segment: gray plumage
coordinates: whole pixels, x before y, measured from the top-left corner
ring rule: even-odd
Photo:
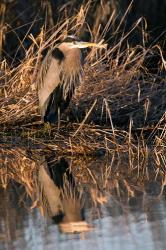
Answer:
[[[72,48],[71,44],[74,44],[75,38],[71,37],[68,42],[67,40],[63,42],[56,47],[49,51],[43,61],[40,70],[38,80],[38,87],[39,105],[41,113],[42,119],[46,122],[54,123],[58,120],[58,116],[66,109],[74,92],[75,88],[81,80],[83,70],[82,68],[83,64],[81,50],[77,47]]]

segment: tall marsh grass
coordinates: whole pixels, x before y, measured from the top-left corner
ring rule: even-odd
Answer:
[[[90,2],[86,5],[82,5],[77,14],[64,20],[59,21],[57,25],[48,30],[43,26],[39,35],[35,37],[31,34],[27,37],[31,42],[31,46],[26,51],[25,57],[18,66],[11,67],[4,58],[0,64],[0,127],[1,134],[15,131],[20,136],[28,138],[35,142],[42,143],[47,147],[54,149],[59,149],[67,153],[87,153],[94,152],[99,148],[103,148],[107,151],[122,148],[126,145],[134,145],[135,143],[140,145],[149,144],[165,149],[166,131],[165,123],[166,115],[166,103],[165,99],[166,93],[166,83],[165,74],[166,64],[162,49],[157,43],[152,46],[146,46],[146,22],[144,18],[139,18],[126,32],[121,29],[123,23],[130,10],[131,4],[129,6],[124,15],[110,36],[114,42],[107,41],[109,32],[114,24],[114,15],[111,15],[103,30],[99,25],[95,33],[89,29],[92,41],[108,43],[107,50],[100,50],[92,49],[87,55],[84,68],[85,70],[84,80],[76,91],[69,108],[63,116],[60,126],[48,127],[42,125],[38,107],[37,89],[36,82],[38,72],[42,59],[42,53],[48,48],[55,45],[57,40],[71,33],[80,35],[83,27],[89,25],[85,22]],[[142,44],[133,46],[128,43],[128,38],[138,30],[142,32]],[[156,55],[158,59],[157,69],[151,70],[148,64],[150,61],[152,65]]]

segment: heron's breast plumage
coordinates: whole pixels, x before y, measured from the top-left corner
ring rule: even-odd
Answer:
[[[63,84],[63,87],[64,99],[67,94],[69,90],[74,88],[77,87],[81,80],[83,70],[82,69],[81,60],[82,62],[82,57],[80,49],[76,48],[72,49],[65,48],[65,46],[63,46],[64,60],[62,61],[61,68],[61,72],[60,76],[61,84]]]

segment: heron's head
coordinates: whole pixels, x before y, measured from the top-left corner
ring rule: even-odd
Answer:
[[[69,46],[67,47],[71,49],[76,48],[83,49],[91,47],[102,48],[106,48],[106,44],[102,44],[100,41],[100,43],[96,43],[81,41],[78,37],[74,36],[67,36],[63,41],[62,43],[65,43],[66,46]]]

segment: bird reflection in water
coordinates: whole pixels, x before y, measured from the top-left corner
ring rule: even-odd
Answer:
[[[61,231],[65,233],[70,233],[90,231],[91,227],[85,220],[83,205],[81,194],[76,187],[75,181],[73,176],[69,168],[68,162],[63,157],[58,161],[54,161],[54,156],[50,157],[45,157],[45,159],[42,163],[39,170],[37,185],[38,187],[37,196],[40,210],[45,218],[51,217],[54,223],[58,224]]]

